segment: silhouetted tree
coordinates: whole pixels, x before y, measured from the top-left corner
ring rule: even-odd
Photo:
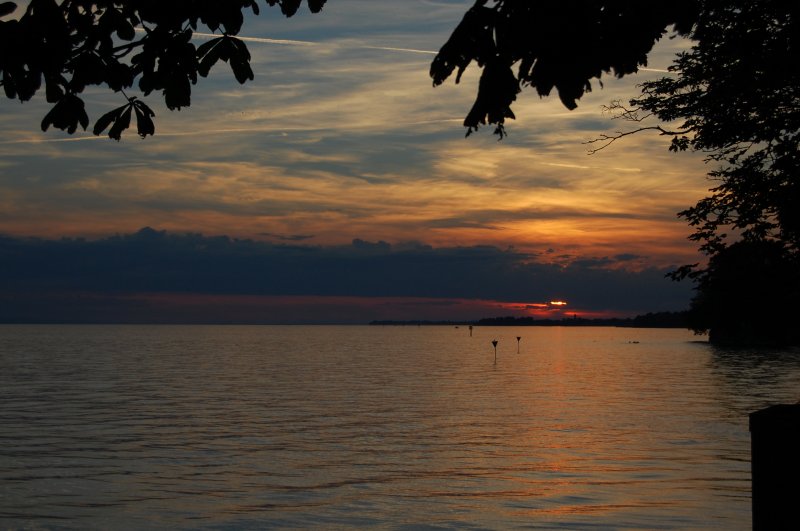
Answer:
[[[496,125],[495,133],[504,136],[504,118],[514,118],[510,106],[522,88],[529,86],[545,96],[555,87],[562,102],[570,109],[604,72],[622,76],[646,64],[646,56],[668,25],[694,42],[692,48],[678,55],[671,67],[671,75],[641,84],[641,95],[624,104],[616,101],[609,108],[638,126],[630,131],[601,136],[599,149],[631,133],[653,130],[671,138],[670,150],[703,152],[714,167],[709,176],[715,183],[710,196],[678,214],[695,229],[691,237],[710,258],[709,265],[685,265],[672,274],[674,279],[691,278],[697,282],[696,330],[711,329],[713,337],[756,337],[768,333],[798,341],[797,335],[776,332],[774,325],[793,326],[784,320],[770,318],[771,327],[758,323],[755,312],[741,311],[734,320],[726,293],[749,289],[770,279],[776,289],[757,289],[763,308],[785,307],[788,299],[797,299],[800,244],[800,3],[775,0],[736,1],[714,0],[662,3],[611,1],[564,2],[543,4],[518,0],[477,1],[432,63],[431,72],[435,85],[443,82],[457,67],[459,76],[473,60],[483,67],[476,102],[464,121],[468,134],[487,122]],[[714,334],[712,330],[743,328],[742,319],[752,318],[753,334]],[[739,268],[752,278],[733,281],[729,271]],[[642,126],[642,121],[650,116],[660,120],[660,125]],[[747,263],[744,255],[767,252]]]
[[[573,110],[584,93],[591,90],[591,80],[612,73],[618,77],[635,72],[647,63],[647,55],[671,24],[680,34],[688,34],[697,18],[697,2],[690,0],[635,2],[624,0],[595,0],[551,2],[533,2],[526,0],[477,0],[436,56],[429,71],[435,86],[440,85],[457,69],[456,84],[460,81],[461,75],[474,60],[483,69],[475,102],[464,122],[468,135],[482,124],[495,124],[495,134],[503,136],[505,119],[514,117],[511,107],[521,89],[527,87],[535,90],[539,96],[548,96],[555,87],[562,104]]]
[[[629,104],[652,114],[663,121],[678,124],[669,133],[672,137],[670,149],[677,151],[689,149],[706,153],[709,160],[718,166],[709,175],[720,184],[712,189],[713,195],[680,214],[697,228],[694,239],[703,243],[701,249],[712,254],[724,248],[725,228],[730,226],[748,240],[776,239],[796,249],[800,241],[800,213],[797,208],[800,191],[798,176],[800,145],[800,4],[770,0],[754,2],[708,2],[692,35],[696,42],[692,49],[679,55],[672,68],[678,75],[644,83],[641,95]]]
[[[699,319],[705,318],[711,341],[770,343],[798,343],[797,324],[786,318],[797,312],[792,307],[800,298],[800,79],[800,4],[770,0],[753,2],[706,2],[692,36],[696,42],[690,51],[680,54],[672,67],[677,75],[642,84],[642,95],[628,105],[676,126],[667,133],[672,137],[670,149],[680,151],[689,149],[705,153],[708,161],[716,166],[709,175],[716,184],[709,195],[692,207],[679,213],[695,229],[690,238],[700,244],[700,250],[711,258],[707,267],[694,264],[677,269],[672,278],[696,278],[699,293],[692,306]],[[738,295],[749,300],[742,306],[732,305],[730,298]]]
[[[797,317],[797,302],[800,298],[800,265],[796,254],[788,253],[783,243],[775,240],[741,240],[721,250],[710,258],[705,274],[698,281],[698,295],[693,299],[689,315],[690,325],[696,332],[708,332],[710,341],[721,344],[751,344],[774,345],[797,344],[800,340],[800,328]]]
[[[168,108],[173,111],[190,105],[192,86],[220,60],[229,64],[237,81],[242,84],[254,77],[246,44],[236,37],[244,21],[243,10],[248,8],[258,15],[259,7],[257,0],[31,0],[19,18],[8,18],[18,10],[14,2],[0,2],[0,20],[0,36],[0,83],[7,98],[27,101],[43,88],[48,102],[55,104],[41,123],[43,131],[52,126],[74,134],[78,127],[87,128],[90,122],[81,95],[89,86],[105,86],[125,97],[125,104],[95,120],[93,131],[99,135],[107,129],[110,137],[118,140],[135,114],[138,133],[143,137],[154,133],[153,111],[141,100],[127,93],[135,84],[145,96],[160,91]],[[265,0],[268,6],[278,6],[286,17],[295,15],[303,0]],[[192,36],[199,28],[219,35],[196,47],[192,40]],[[319,12],[327,0],[306,0],[311,12]]]

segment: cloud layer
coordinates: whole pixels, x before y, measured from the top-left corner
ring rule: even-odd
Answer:
[[[569,300],[568,313],[630,315],[647,311],[674,310],[685,308],[688,286],[679,286],[664,279],[664,270],[649,268],[633,272],[622,266],[638,259],[629,255],[577,260],[564,264],[550,252],[542,256],[489,246],[435,248],[418,242],[399,245],[357,239],[345,246],[317,246],[269,243],[232,239],[226,236],[206,237],[199,234],[173,234],[146,228],[134,234],[115,236],[93,241],[78,239],[51,240],[0,238],[0,258],[3,270],[0,291],[17,300],[38,299],[56,306],[79,295],[89,300],[112,297],[129,298],[137,294],[161,295],[164,302],[175,296],[322,298],[338,299],[363,298],[378,301],[416,299],[428,301],[465,300],[495,301],[511,313],[535,313],[537,306],[553,300]],[[13,304],[5,305],[5,320],[19,321],[20,317]],[[438,314],[441,319],[452,318],[443,307]],[[322,321],[338,321],[331,314]],[[216,311],[217,317],[224,320],[224,312]]]
[[[119,143],[85,134],[40,133],[37,125],[49,106],[41,99],[20,105],[4,100],[0,123],[0,229],[14,244],[32,270],[2,268],[6,291],[20,283],[33,291],[51,285],[63,290],[229,294],[240,296],[413,297],[535,302],[563,291],[588,311],[681,309],[689,293],[661,279],[667,267],[698,260],[686,226],[674,215],[706,194],[705,168],[699,158],[668,153],[662,138],[641,135],[589,157],[583,142],[618,126],[600,113],[601,104],[635,95],[637,78],[607,81],[570,113],[556,100],[521,94],[508,138],[499,143],[487,131],[464,140],[461,121],[471,105],[479,72],[470,67],[460,86],[449,83],[434,90],[427,73],[430,62],[472,0],[381,2],[331,0],[320,15],[301,13],[289,20],[269,9],[243,26],[253,58],[255,81],[239,87],[224,63],[194,89],[192,108],[173,114],[152,98],[148,102],[157,112],[157,136],[142,141],[129,134]],[[132,264],[142,235],[107,239],[112,234],[132,234],[145,225],[174,233],[227,234],[231,239],[199,238],[207,250],[188,250],[188,237],[170,236],[146,247],[150,261],[137,270],[119,269],[104,252],[116,245]],[[88,237],[85,243],[62,243],[69,253],[52,262],[66,267],[33,277],[45,253],[57,253],[56,239]],[[93,118],[120,104],[119,97],[96,90],[85,95]],[[652,57],[646,76],[659,75],[681,43],[666,40]],[[27,236],[44,238],[35,245]]]

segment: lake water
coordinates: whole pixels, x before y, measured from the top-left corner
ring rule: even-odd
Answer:
[[[0,528],[139,529],[297,528],[478,529],[549,528],[748,529],[750,525],[750,481],[748,413],[774,403],[794,403],[800,399],[800,353],[796,351],[726,351],[713,348],[686,331],[612,328],[475,328],[473,338],[465,327],[207,326],[0,326]],[[491,340],[498,339],[496,362]]]

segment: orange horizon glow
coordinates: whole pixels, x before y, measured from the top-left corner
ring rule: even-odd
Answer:
[[[409,297],[321,296],[311,295],[282,296],[272,295],[242,295],[187,293],[151,293],[103,294],[83,293],[53,294],[54,297],[113,302],[132,308],[126,315],[133,322],[238,322],[242,323],[309,324],[320,323],[365,324],[371,321],[476,321],[483,318],[510,317],[532,317],[541,319],[600,318],[633,317],[619,312],[601,309],[572,309],[568,312],[544,303],[522,303],[477,299]]]
[[[568,304],[564,301],[553,301],[544,303],[540,302],[516,302],[512,303],[506,302],[492,301],[496,308],[508,315],[519,317],[530,317],[542,319],[554,319],[552,320],[577,318],[588,319],[602,319],[635,317],[632,313],[601,309],[573,308],[566,310],[565,307]]]
[[[290,235],[299,233],[309,235],[306,244],[317,246],[349,245],[354,238],[372,242],[383,241],[393,244],[418,240],[421,232],[427,233],[422,243],[437,248],[452,247],[456,241],[461,246],[480,246],[511,247],[520,252],[537,254],[541,263],[555,263],[566,267],[574,260],[586,257],[605,257],[620,254],[633,254],[641,256],[642,260],[609,264],[608,267],[636,271],[649,267],[666,267],[697,260],[696,247],[686,239],[688,230],[680,223],[671,223],[659,233],[660,246],[653,246],[651,232],[643,231],[639,234],[625,234],[617,227],[618,236],[599,241],[594,234],[579,234],[565,239],[563,230],[555,227],[550,235],[529,231],[507,231],[500,239],[496,230],[463,228],[429,228],[426,219],[391,220],[382,226],[373,219],[359,225],[345,219],[310,219],[291,217],[284,219],[272,216],[243,219],[241,215],[204,212],[172,212],[154,216],[143,216],[139,213],[107,212],[98,211],[89,216],[84,213],[68,213],[50,211],[47,217],[40,212],[21,213],[16,219],[3,221],[1,232],[7,236],[26,238],[30,237],[46,239],[81,238],[96,240],[122,234],[134,234],[145,226],[175,234],[196,233],[209,237],[222,236],[268,242],[276,241],[264,233]],[[541,253],[542,249],[555,249],[553,257]]]

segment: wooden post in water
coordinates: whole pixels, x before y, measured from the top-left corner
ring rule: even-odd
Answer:
[[[517,352],[519,355],[520,349],[520,344],[521,336],[518,336],[516,337],[517,341]]]
[[[471,325],[469,325],[469,332],[471,338],[472,336],[473,330],[473,326]]]
[[[752,511],[752,527],[754,531],[796,529],[800,518],[800,507],[797,502],[800,498],[800,469],[800,403],[775,405],[749,414],[749,424],[751,435]]]
[[[493,340],[492,342],[494,349],[495,359],[495,363],[497,359],[497,348],[498,340]]]

